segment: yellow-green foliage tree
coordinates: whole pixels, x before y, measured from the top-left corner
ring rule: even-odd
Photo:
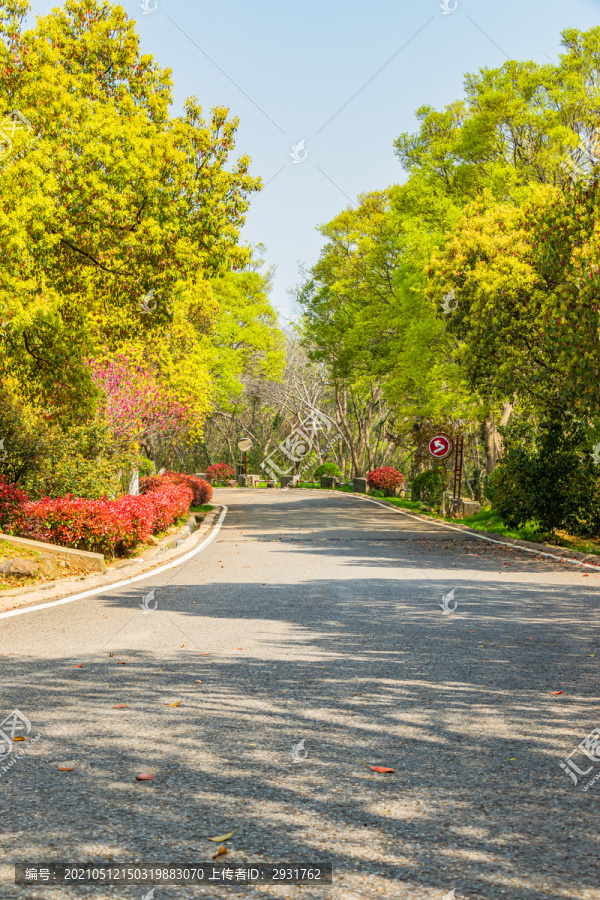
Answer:
[[[0,316],[7,325],[0,329],[0,376],[18,382],[23,398],[54,412],[60,423],[80,421],[95,408],[95,392],[87,362],[119,353],[151,361],[174,394],[191,409],[200,427],[210,407],[212,336],[219,309],[209,281],[245,264],[249,253],[237,243],[251,193],[260,188],[260,180],[249,175],[249,157],[231,160],[237,123],[224,108],[215,108],[206,120],[195,97],[186,102],[183,116],[171,116],[172,86],[170,70],[160,68],[149,55],[141,55],[137,35],[123,8],[101,0],[69,0],[28,30],[22,30],[27,0],[5,0],[0,17],[0,120],[16,110],[31,123],[32,132],[22,125],[13,131],[11,154],[0,161]]]

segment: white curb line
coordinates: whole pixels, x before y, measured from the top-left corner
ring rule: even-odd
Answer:
[[[193,550],[169,563],[129,579],[99,587],[82,593],[76,594],[60,600],[44,603],[6,612],[0,614],[0,619],[16,616],[71,603],[77,600],[101,594],[108,594],[114,590],[133,583],[148,579],[188,561],[212,542],[219,532],[228,510],[228,506],[223,506],[221,514],[210,534]]]

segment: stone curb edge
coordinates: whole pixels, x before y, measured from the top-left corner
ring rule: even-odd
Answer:
[[[223,507],[215,504],[213,509],[205,517],[200,526],[181,542],[180,536],[184,529],[189,529],[193,513],[188,519],[186,525],[175,534],[163,539],[153,551],[150,557],[127,560],[120,560],[104,574],[77,575],[47,583],[42,587],[22,588],[8,594],[4,592],[0,593],[0,612],[8,612],[26,605],[64,599],[72,595],[106,585],[108,589],[113,584],[128,578],[141,575],[176,559],[189,551],[214,528]]]

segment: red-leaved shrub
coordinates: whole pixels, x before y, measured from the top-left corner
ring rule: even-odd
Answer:
[[[382,490],[387,493],[392,492],[397,488],[401,488],[405,482],[405,476],[397,470],[391,467],[381,467],[368,473],[367,478],[367,483],[370,487]]]
[[[166,483],[175,484],[183,484],[189,487],[193,492],[193,505],[197,507],[201,507],[209,502],[213,495],[212,486],[206,481],[195,476],[182,473],[171,472],[167,472],[160,476],[151,476],[141,479],[140,484],[140,489],[143,494],[157,490]]]
[[[235,471],[233,467],[225,463],[218,463],[220,464],[215,464],[208,467],[206,473],[207,478],[212,483],[223,483],[235,478]]]
[[[109,556],[122,555],[139,543],[147,541],[151,534],[163,531],[188,511],[193,499],[193,492],[188,486],[165,483],[156,491],[137,496],[126,496],[116,500],[88,500],[70,495],[55,499],[46,498],[36,501],[25,500],[17,505],[12,505],[6,523],[7,532],[36,540],[105,554]]]
[[[21,490],[14,484],[9,484],[5,476],[0,475],[0,531],[11,522],[15,511],[20,505],[29,499],[27,493]]]

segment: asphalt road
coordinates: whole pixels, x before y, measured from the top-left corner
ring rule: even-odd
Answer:
[[[125,589],[0,621],[1,719],[17,708],[33,725],[27,740],[14,745],[22,754],[0,778],[0,896],[8,898],[144,898],[152,886],[14,886],[14,862],[58,862],[162,866],[210,862],[219,845],[207,838],[234,832],[220,861],[235,869],[249,863],[333,864],[333,886],[159,886],[153,899],[242,895],[246,897],[441,900],[445,897],[574,900],[600,899],[598,866],[600,782],[583,790],[600,765],[579,753],[573,759],[592,772],[575,786],[559,765],[600,722],[598,694],[598,575],[581,568],[502,547],[353,498],[317,492],[229,490],[215,493],[229,508],[217,538],[191,561]],[[439,603],[454,588],[455,611],[444,615]],[[139,605],[153,588],[157,610],[145,614]],[[391,767],[396,773],[378,774],[369,766]],[[145,771],[156,775],[152,782],[135,781]]]

